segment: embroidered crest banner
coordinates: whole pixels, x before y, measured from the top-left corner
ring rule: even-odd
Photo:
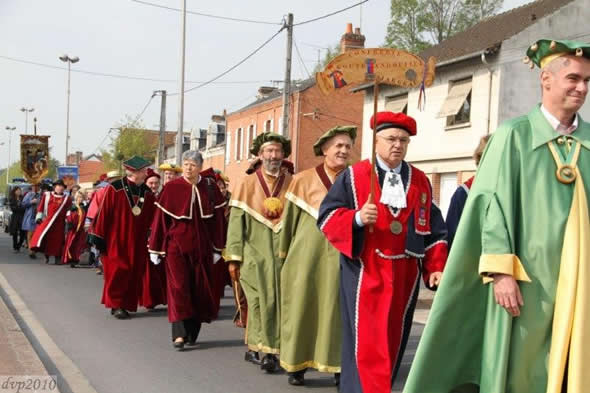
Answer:
[[[28,135],[21,135],[21,169],[27,181],[32,184],[39,184],[42,179],[46,177],[49,171],[49,149],[48,142],[50,136]]]

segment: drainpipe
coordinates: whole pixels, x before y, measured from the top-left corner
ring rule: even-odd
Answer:
[[[481,54],[481,60],[484,65],[487,69],[489,78],[488,85],[489,86],[488,93],[488,98],[487,119],[486,135],[490,134],[491,122],[492,89],[493,73],[491,67],[486,58],[486,53],[484,50]]]

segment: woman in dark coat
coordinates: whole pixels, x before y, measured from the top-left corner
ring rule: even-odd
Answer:
[[[23,202],[22,188],[16,187],[10,191],[9,202],[12,213],[9,226],[9,232],[13,239],[13,248],[14,252],[19,252],[26,238],[26,231],[22,230],[22,225],[25,209]]]

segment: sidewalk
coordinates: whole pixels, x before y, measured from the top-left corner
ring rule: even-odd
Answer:
[[[2,298],[0,296],[0,393],[16,391],[16,387],[10,388],[7,382],[9,376],[13,377],[8,381],[23,381],[23,377],[27,376],[36,377],[48,376],[48,373],[31,344],[18,324]],[[50,391],[58,392],[57,387]],[[42,378],[43,382],[48,378]],[[42,391],[40,388],[36,391]]]

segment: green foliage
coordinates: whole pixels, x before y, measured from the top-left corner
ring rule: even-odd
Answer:
[[[315,67],[313,73],[314,74],[318,72],[321,72],[329,62],[341,53],[341,48],[339,43],[337,43],[325,49],[325,51],[324,55],[322,59]]]
[[[109,150],[101,150],[102,160],[107,170],[122,169],[122,162],[135,155],[143,157],[149,160],[155,160],[157,148],[157,139],[146,138],[146,130],[143,124],[139,121],[134,120],[128,116],[118,125],[119,133],[112,140]]]
[[[431,46],[439,43],[453,35],[465,30],[484,19],[494,15],[503,7],[503,0],[391,0],[391,19],[388,25],[385,41],[385,47],[396,47],[417,53]]]

